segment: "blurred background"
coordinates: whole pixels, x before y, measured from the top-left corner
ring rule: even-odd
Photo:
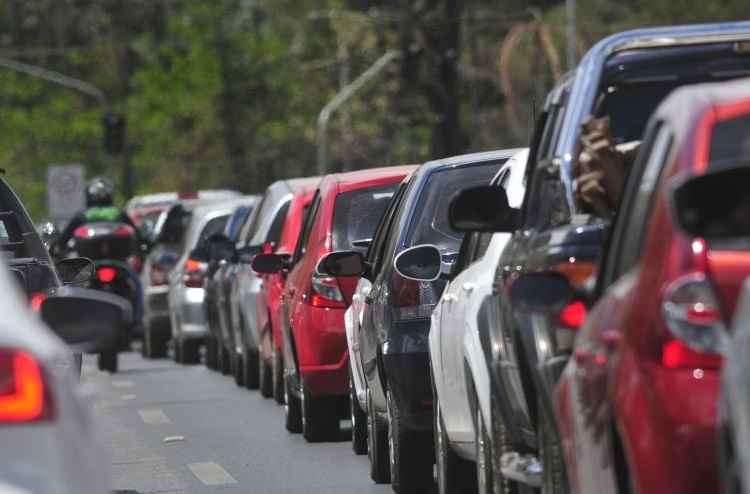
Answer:
[[[0,162],[36,221],[47,216],[47,169],[50,164],[82,164],[88,177],[105,174],[117,183],[120,199],[153,191],[228,188],[259,193],[274,179],[391,164],[412,163],[472,151],[526,145],[533,115],[553,81],[570,68],[590,45],[607,34],[632,27],[741,19],[747,16],[747,0],[569,0],[565,1],[473,0],[0,0]]]

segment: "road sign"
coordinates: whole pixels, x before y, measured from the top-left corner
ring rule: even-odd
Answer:
[[[67,222],[77,213],[85,208],[85,166],[78,164],[68,165],[49,165],[47,173],[47,200],[49,217],[52,222],[59,225]]]

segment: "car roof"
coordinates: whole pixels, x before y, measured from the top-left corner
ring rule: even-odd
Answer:
[[[419,170],[419,174],[427,174],[444,169],[454,167],[458,167],[470,165],[477,165],[486,162],[501,160],[506,160],[525,148],[508,149],[480,152],[461,155],[430,161],[422,165]]]

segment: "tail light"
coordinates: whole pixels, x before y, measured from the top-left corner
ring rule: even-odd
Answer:
[[[4,349],[0,349],[0,423],[20,423],[41,420],[51,417],[51,403],[46,394],[42,370],[34,357],[26,352]]]
[[[580,328],[584,324],[586,316],[586,307],[584,303],[580,301],[572,301],[559,312],[558,317],[558,323],[562,328],[575,330]]]
[[[553,266],[552,270],[557,272],[565,276],[573,286],[579,288],[583,287],[586,283],[594,274],[596,270],[596,264],[589,261],[580,261],[570,257],[569,262],[559,263]],[[573,300],[560,311],[557,320],[558,327],[562,329],[577,330],[584,324],[586,317],[587,309],[585,304],[579,300]]]
[[[29,299],[31,309],[35,312],[41,312],[41,307],[43,303],[49,296],[45,293],[41,292],[37,292],[32,294]]]
[[[717,297],[710,282],[703,273],[696,272],[679,277],[666,288],[662,303],[662,315],[668,330],[674,339],[667,341],[662,348],[662,363],[666,368],[692,368],[699,367],[718,368],[722,364],[720,355],[726,340],[726,330],[723,323]]]
[[[113,236],[120,237],[127,237],[135,235],[135,230],[131,226],[127,225],[121,225],[115,229],[112,233]]]
[[[74,229],[73,236],[77,238],[86,239],[92,238],[95,234],[95,230],[93,228],[85,226],[81,226]]]
[[[335,277],[313,276],[311,282],[308,297],[309,304],[314,307],[323,308],[346,308],[345,301],[337,280]]]
[[[392,305],[394,312],[394,320],[402,322],[424,320],[429,319],[437,301],[433,291],[432,284],[407,279],[395,274],[393,280],[393,288]]]
[[[150,281],[152,286],[166,285],[168,281],[167,276],[167,272],[160,265],[156,264],[152,264],[150,270]]]
[[[202,288],[204,283],[204,279],[207,269],[207,263],[201,262],[191,258],[187,258],[184,269],[183,282],[187,287],[196,288]]]
[[[97,276],[98,280],[102,283],[108,284],[113,282],[117,275],[117,269],[110,267],[101,267],[97,269]]]

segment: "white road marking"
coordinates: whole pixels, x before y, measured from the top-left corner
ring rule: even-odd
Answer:
[[[163,443],[167,443],[178,442],[186,441],[184,436],[168,436],[163,438]]]
[[[192,463],[187,465],[195,477],[207,486],[216,486],[233,484],[237,484],[237,481],[224,469],[218,464],[214,462],[203,462],[199,463]]]
[[[112,387],[117,388],[130,388],[134,387],[134,383],[132,381],[124,380],[113,380],[112,383]]]
[[[146,424],[153,425],[159,425],[171,423],[170,419],[169,419],[161,409],[143,409],[137,411],[141,418]]]
[[[121,399],[127,401],[136,399],[136,395],[134,394],[126,394],[121,396]]]

